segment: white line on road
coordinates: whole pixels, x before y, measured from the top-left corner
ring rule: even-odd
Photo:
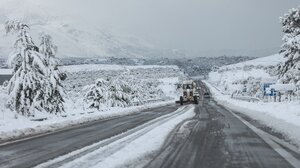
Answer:
[[[247,126],[253,131],[269,145],[275,151],[280,155],[295,168],[299,168],[300,166],[300,161],[291,154],[279,145],[276,143],[278,143],[284,146],[297,153],[300,153],[290,145],[288,145],[278,138],[275,137],[266,132],[259,129],[251,124],[247,121],[242,118],[229,109],[225,107],[224,108],[226,109],[234,116],[244,123]]]

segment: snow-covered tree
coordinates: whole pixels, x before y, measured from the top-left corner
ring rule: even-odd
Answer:
[[[164,92],[158,87],[160,83],[158,80],[143,80],[135,77],[135,75],[129,72],[125,72],[127,73],[123,73],[116,77],[108,77],[108,79],[98,79],[95,84],[87,86],[82,90],[86,93],[84,97],[84,101],[85,105],[89,108],[94,108],[98,109],[110,107],[126,107],[134,105],[140,105],[145,103],[150,100],[165,98]]]
[[[16,21],[7,21],[5,27],[7,33],[17,33],[17,39],[14,45],[14,50],[10,56],[9,63],[13,70],[13,76],[9,82],[8,87],[9,96],[8,105],[12,110],[25,116],[29,116],[34,115],[35,111],[41,111],[53,113],[57,113],[63,111],[63,99],[61,94],[63,91],[60,81],[60,74],[57,67],[57,62],[55,59],[55,54],[56,48],[53,44],[50,35],[45,35],[40,38],[42,40],[40,49],[35,45],[29,33],[29,26],[23,23]]]
[[[48,112],[53,113],[59,113],[64,111],[64,105],[63,107],[64,100],[62,96],[64,92],[64,90],[61,83],[62,73],[59,71],[58,66],[58,61],[55,57],[55,55],[57,51],[57,46],[54,45],[52,41],[52,37],[48,34],[42,33],[40,37],[41,41],[40,46],[40,53],[44,55],[45,57],[45,63],[48,68],[47,67],[47,72],[46,76],[47,80],[47,85],[48,85],[45,89],[44,97],[45,107]]]
[[[118,79],[109,80],[108,93],[108,98],[107,102],[108,106],[113,107],[126,107],[131,105],[131,97],[132,91],[131,86],[124,80],[116,78]]]
[[[294,8],[290,10],[287,14],[280,18],[280,21],[282,25],[282,29],[284,33],[283,39],[284,43],[281,48],[280,54],[281,52],[285,58],[287,58],[286,62],[279,67],[280,82],[285,83],[296,82],[300,81],[300,7],[296,8]]]
[[[109,79],[105,80],[103,79],[98,79],[94,85],[89,86],[88,90],[84,97],[84,101],[86,102],[88,108],[95,108],[100,109],[100,107],[126,107],[131,105],[131,100],[132,88],[128,85],[126,81],[118,78],[114,79]]]
[[[11,21],[7,21],[5,28],[7,33],[18,32],[17,40],[14,45],[14,50],[10,56],[10,65],[13,69],[13,76],[9,82],[8,88],[9,94],[8,106],[14,111],[23,115],[28,116],[33,115],[35,110],[42,111],[44,110],[43,105],[43,99],[45,80],[45,74],[47,74],[47,69],[45,63],[44,56],[39,53],[39,49],[34,43],[29,33],[29,26],[23,23],[19,22]]]

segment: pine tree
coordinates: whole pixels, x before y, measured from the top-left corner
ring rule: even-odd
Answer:
[[[35,45],[29,33],[29,26],[23,23],[15,21],[7,21],[5,28],[7,33],[18,33],[17,39],[14,46],[14,52],[11,54],[9,63],[13,70],[13,76],[9,82],[8,88],[9,94],[8,106],[14,111],[25,116],[29,116],[34,115],[35,110],[40,111],[54,113],[56,114],[64,110],[62,93],[64,93],[61,83],[61,79],[65,77],[58,69],[58,62],[55,58],[57,47],[53,45],[51,36],[43,34],[41,37],[40,49]]]
[[[25,116],[29,116],[34,115],[34,110],[42,111],[44,110],[43,105],[43,96],[44,92],[43,88],[45,84],[45,74],[47,74],[46,66],[43,57],[39,52],[38,47],[34,43],[29,33],[29,26],[23,23],[19,22],[11,21],[7,21],[5,27],[6,33],[10,33],[17,32],[18,34],[17,39],[14,46],[14,51],[10,57],[10,65],[13,69],[13,76],[9,82],[8,88],[9,96],[8,105],[12,110]]]
[[[45,63],[48,68],[47,67],[47,72],[46,76],[48,80],[47,81],[47,86],[45,89],[44,97],[45,107],[48,112],[53,113],[59,113],[64,111],[64,104],[63,106],[64,100],[62,96],[62,94],[65,92],[61,83],[61,79],[62,73],[59,71],[58,66],[58,61],[55,57],[55,55],[57,51],[57,46],[54,45],[52,41],[52,37],[50,35],[42,33],[40,37],[41,41],[40,46],[40,53],[44,55],[45,57]]]
[[[98,79],[95,84],[89,86],[88,90],[84,97],[84,100],[88,108],[95,108],[99,110],[100,108],[113,107],[126,107],[132,105],[131,100],[132,92],[132,88],[124,79],[118,78],[115,79],[108,79],[106,80],[102,79]]]
[[[282,48],[280,52],[287,59],[285,63],[279,67],[279,76],[282,83],[287,83],[300,81],[300,7],[296,8],[294,8],[290,10],[287,14],[280,18],[280,20],[284,34],[283,39],[284,43],[281,48]]]

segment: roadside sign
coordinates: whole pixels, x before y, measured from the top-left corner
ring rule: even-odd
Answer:
[[[276,95],[274,88],[273,90],[269,87],[275,83],[264,83],[263,86],[263,90],[264,96],[274,96],[275,93]]]

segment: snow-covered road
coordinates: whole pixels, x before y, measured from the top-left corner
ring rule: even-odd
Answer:
[[[209,168],[238,167],[261,168],[277,168],[300,167],[300,159],[299,161],[300,152],[283,140],[272,135],[265,131],[260,127],[258,128],[235,113],[217,104],[213,99],[205,98],[196,107],[195,111],[196,115],[191,120],[187,120],[177,127],[168,138],[158,154],[156,154],[150,162],[146,164],[145,168],[180,168],[184,167],[189,168],[195,168],[202,167]],[[204,84],[200,83],[202,89],[208,91]]]
[[[94,168],[103,167],[107,168],[114,167],[122,167],[126,164],[131,167],[136,167],[140,165],[143,160],[147,161],[146,156],[159,150],[162,146],[166,138],[171,131],[181,122],[185,120],[194,116],[194,108],[191,104],[190,106],[185,106],[178,109],[174,112],[157,118],[135,128],[126,132],[84,148],[73,152],[50,161],[40,165],[36,168],[49,167],[78,168],[87,168],[96,167]]]
[[[163,143],[163,138],[181,121],[194,115],[193,108],[192,106],[182,107],[174,105],[170,105],[146,110],[139,113],[135,113],[131,115],[110,119],[97,121],[84,125],[57,132],[43,136],[41,136],[26,140],[0,146],[0,167],[32,167],[64,155],[63,159],[53,160],[55,161],[46,163],[51,165],[54,167],[58,167],[66,163],[75,159],[79,162],[81,157],[93,157],[99,150],[106,151],[99,159],[104,159],[110,155],[118,155],[118,151],[121,152],[120,148],[124,148],[125,152],[127,148],[135,149],[139,146],[133,144],[144,144],[136,141],[141,141],[150,140],[149,136],[154,138],[160,138],[153,142],[156,143],[147,149],[151,149],[153,146],[160,147],[158,143]],[[154,134],[150,131],[161,131],[161,135],[159,137],[153,136]],[[123,161],[129,161],[136,156],[125,155],[125,156],[129,157]],[[167,124],[166,127],[159,127],[157,126]],[[70,164],[78,165],[77,163],[71,162]],[[85,156],[88,152],[90,155]],[[131,143],[131,147],[127,146]],[[75,151],[75,155],[71,152]],[[120,155],[124,156],[124,152]],[[166,121],[173,121],[170,123]],[[120,158],[118,160],[122,161]]]

